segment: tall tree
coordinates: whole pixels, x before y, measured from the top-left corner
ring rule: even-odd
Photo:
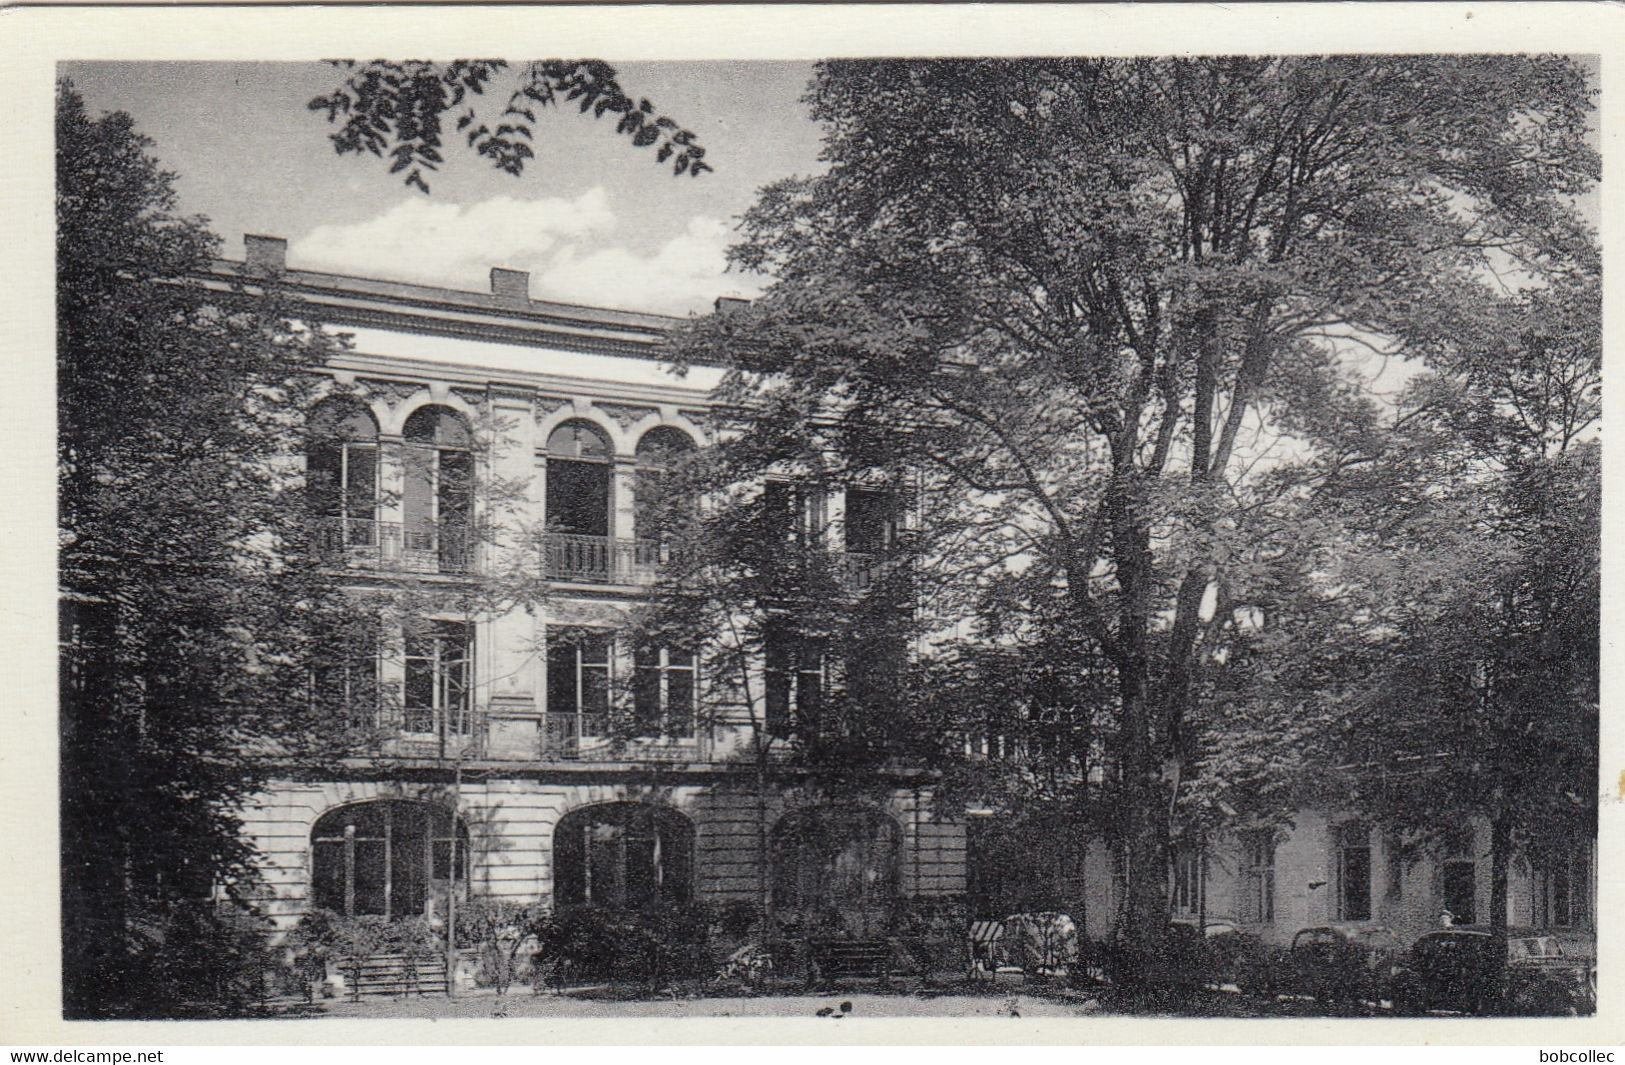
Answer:
[[[313,668],[343,640],[355,617],[314,570],[300,485],[287,474],[302,445],[302,409],[317,378],[309,373],[330,347],[316,331],[294,328],[274,295],[245,301],[232,292],[209,291],[197,280],[217,245],[200,220],[176,216],[173,183],[124,112],[92,118],[67,82],[57,96],[57,307],[59,564],[63,609],[61,821],[65,1011],[74,1017],[168,1013],[224,996],[233,940],[210,897],[250,897],[255,865],[236,813],[276,756],[322,757],[341,751],[349,730],[342,709],[309,685]]]
[[[736,397],[765,413],[751,433],[772,459],[814,423],[850,467],[900,463],[922,469],[933,516],[957,530],[940,563],[968,581],[996,569],[1041,567],[1066,594],[1070,622],[1112,666],[1118,717],[1111,758],[1120,780],[1118,831],[1127,844],[1129,901],[1120,929],[1132,951],[1151,948],[1164,925],[1169,786],[1193,769],[1202,746],[1193,715],[1208,667],[1269,573],[1245,529],[1286,491],[1269,473],[1300,430],[1299,408],[1358,410],[1347,368],[1353,352],[1373,342],[1408,357],[1437,339],[1451,310],[1491,301],[1496,266],[1546,278],[1595,256],[1572,199],[1593,187],[1598,161],[1584,139],[1591,94],[1581,69],[1555,57],[1333,57],[1164,60],[833,62],[819,66],[808,99],[825,132],[826,175],[771,185],[748,215],[734,261],[778,278],[757,304],[699,323],[682,346],[732,359]]]

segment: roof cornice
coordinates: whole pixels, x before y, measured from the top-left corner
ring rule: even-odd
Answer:
[[[272,273],[249,269],[243,261],[214,258],[197,279],[207,287],[220,291],[237,290],[252,296],[264,294],[271,287],[308,308],[311,317],[327,324],[385,328],[413,333],[484,340],[583,352],[662,360],[665,336],[688,319],[677,317],[536,300],[523,295],[484,293],[292,268]]]

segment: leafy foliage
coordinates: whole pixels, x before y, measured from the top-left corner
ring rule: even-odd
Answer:
[[[147,937],[142,928],[208,926],[216,890],[246,906],[254,883],[254,855],[235,812],[255,793],[275,757],[298,757],[314,766],[344,751],[352,734],[336,706],[311,691],[310,676],[354,615],[311,565],[302,490],[287,474],[316,366],[329,348],[319,333],[295,327],[275,292],[249,302],[232,291],[208,291],[196,279],[217,245],[199,220],[175,216],[172,183],[123,112],[92,119],[70,85],[62,85],[57,104],[59,561],[63,600],[62,821],[66,1011],[75,1016],[170,1011],[189,999],[207,1000],[223,984],[189,977],[177,986],[169,958],[202,949],[181,933]],[[202,950],[200,965],[230,952]]]
[[[328,122],[340,127],[329,136],[339,155],[366,153],[390,159],[390,173],[405,173],[405,183],[428,193],[424,172],[438,170],[444,163],[445,120],[455,113],[454,132],[466,139],[466,146],[501,171],[518,176],[535,157],[534,144],[539,109],[575,104],[580,114],[615,117],[615,133],[628,137],[636,148],[655,147],[657,163],[671,162],[673,174],[696,176],[712,169],[693,133],[657,111],[649,99],[632,97],[623,90],[613,67],[599,60],[544,60],[525,63],[494,127],[481,119],[472,98],[481,97],[509,64],[495,59],[459,60],[443,64],[421,61],[395,62],[381,59],[359,63],[353,60],[330,61],[346,74],[341,86],[308,102],[310,111],[325,112]]]

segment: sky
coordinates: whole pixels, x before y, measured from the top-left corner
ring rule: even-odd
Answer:
[[[288,238],[290,267],[487,291],[493,265],[529,271],[534,298],[678,315],[708,311],[717,295],[756,295],[763,279],[726,270],[724,255],[738,217],[767,182],[819,170],[820,132],[800,100],[813,70],[806,62],[670,62],[617,64],[622,87],[693,130],[715,170],[698,178],[678,177],[614,131],[611,119],[595,121],[570,109],[538,112],[536,156],[518,178],[497,171],[471,151],[450,150],[443,170],[429,176],[430,195],[408,188],[375,156],[338,156],[329,142],[326,115],[308,110],[308,100],[341,84],[341,72],[318,63],[63,63],[58,70],[82,93],[90,112],[127,110],[165,168],[175,172],[181,212],[206,216],[229,258],[241,258],[244,232]],[[483,104],[494,114],[505,101],[512,79],[499,79]]]

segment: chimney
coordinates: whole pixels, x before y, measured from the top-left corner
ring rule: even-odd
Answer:
[[[286,270],[287,242],[285,238],[251,234],[244,234],[245,266],[252,272],[271,274],[280,274]]]
[[[497,296],[525,301],[529,301],[529,272],[499,267],[493,267],[490,272],[491,292]]]
[[[731,296],[721,296],[716,298],[714,305],[715,312],[720,313],[739,309],[749,305],[752,301],[743,297]]]

